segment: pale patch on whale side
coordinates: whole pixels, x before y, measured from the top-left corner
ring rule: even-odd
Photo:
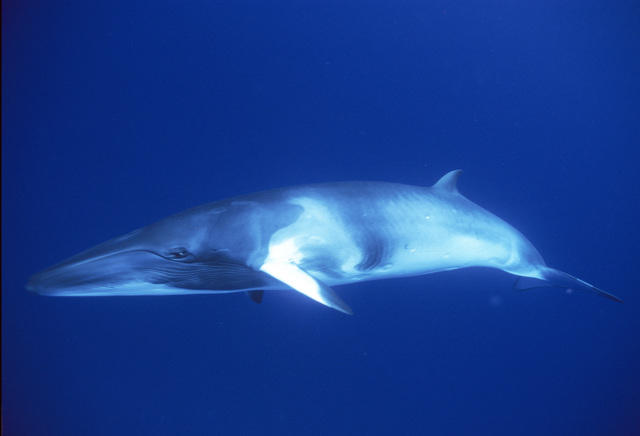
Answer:
[[[354,275],[359,273],[357,266],[362,260],[364,255],[339,216],[334,213],[322,202],[306,197],[298,197],[289,200],[289,203],[300,206],[304,209],[296,221],[289,225],[276,231],[270,238],[268,246],[268,253],[264,263],[273,262],[282,262],[293,263],[303,268],[314,276],[324,280],[334,280],[336,275]],[[317,259],[324,259],[321,267]]]

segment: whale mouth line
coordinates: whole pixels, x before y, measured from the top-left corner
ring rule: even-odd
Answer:
[[[56,296],[176,295],[218,292],[229,292],[247,289],[263,289],[265,285],[274,285],[247,265],[229,258],[202,259],[179,261],[168,258],[152,249],[135,247],[107,253],[101,253],[94,257],[78,256],[76,261],[71,259],[32,276],[26,286],[29,291],[43,295]]]
[[[93,282],[100,282],[104,275],[95,272],[102,269],[109,270],[100,267],[103,262],[107,266],[116,265],[111,274],[115,278],[123,275],[129,270],[133,270],[139,261],[134,256],[147,254],[158,260],[171,261],[153,251],[146,249],[135,248],[110,252],[78,260],[69,259],[46,269],[32,276],[26,285],[27,290],[38,293],[53,295],[60,295],[64,293],[63,289],[70,289],[78,287],[84,287]],[[117,262],[116,258],[132,256],[128,261]],[[104,284],[96,285],[101,288]],[[81,257],[80,253],[76,258]]]
[[[75,261],[71,258],[43,270],[35,275],[34,277],[42,274],[49,273],[57,269],[78,267],[95,262],[107,259],[111,257],[136,253],[145,253],[152,254],[158,257],[166,260],[170,260],[156,252],[147,249],[138,248],[134,249],[128,249],[107,253],[81,260]],[[74,257],[82,256],[80,254]]]

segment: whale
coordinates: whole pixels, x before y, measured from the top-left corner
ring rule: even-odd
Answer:
[[[146,296],[247,292],[253,301],[261,302],[265,291],[285,290],[296,291],[330,308],[349,314],[353,311],[335,291],[334,287],[373,280],[407,277],[471,267],[495,268],[518,277],[515,288],[526,289],[547,286],[591,292],[615,301],[619,298],[580,279],[546,265],[540,253],[525,236],[508,223],[463,196],[457,188],[461,170],[454,170],[444,175],[431,187],[382,182],[339,182],[302,185],[247,194],[195,207],[91,248],[32,276],[26,286],[29,291],[52,296]]]

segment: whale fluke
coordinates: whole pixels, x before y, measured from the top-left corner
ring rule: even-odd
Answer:
[[[606,298],[618,302],[622,304],[623,300],[614,295],[596,287],[580,279],[562,271],[549,267],[543,267],[540,271],[542,278],[519,277],[514,284],[514,288],[518,290],[526,290],[544,287],[557,287],[574,290],[589,291]]]

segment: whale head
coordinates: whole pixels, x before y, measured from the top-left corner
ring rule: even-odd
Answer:
[[[27,285],[27,289],[40,294],[58,296],[154,295],[198,293],[237,288],[239,285],[251,287],[256,278],[242,260],[244,256],[243,249],[252,249],[247,244],[243,247],[243,241],[232,240],[233,234],[224,235],[216,231],[221,214],[211,210],[202,210],[173,216],[159,222],[95,246],[32,276]],[[233,254],[228,247],[235,247]]]

